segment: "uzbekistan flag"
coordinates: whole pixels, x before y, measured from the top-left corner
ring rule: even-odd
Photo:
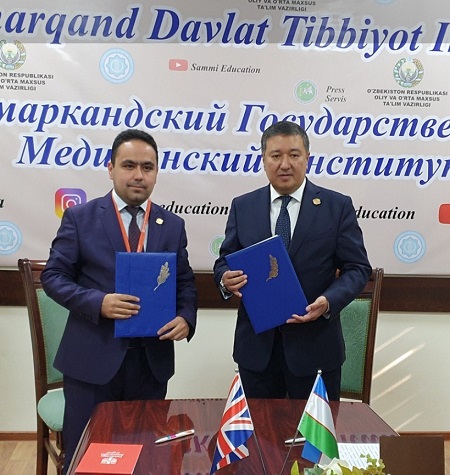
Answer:
[[[338,458],[339,456],[334,424],[325,385],[320,373],[319,373],[314,384],[312,391],[308,399],[305,409],[298,426],[298,429],[306,440],[302,454],[303,458],[317,464],[327,464],[334,458]]]
[[[236,374],[229,392],[227,401],[222,418],[220,428],[217,437],[216,449],[214,455],[210,475],[222,468],[249,455],[246,443],[249,438],[253,433],[254,428],[240,378],[239,374]]]

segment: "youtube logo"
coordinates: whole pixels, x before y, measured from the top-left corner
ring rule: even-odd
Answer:
[[[441,204],[439,208],[439,222],[442,224],[450,224],[450,204]]]
[[[184,59],[170,59],[169,62],[169,69],[173,71],[187,71],[188,67],[188,61]]]

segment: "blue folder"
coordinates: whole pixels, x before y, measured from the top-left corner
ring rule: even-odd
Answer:
[[[241,270],[249,277],[246,285],[240,289],[242,296],[243,303],[256,333],[260,333],[283,324],[294,314],[304,315],[306,311],[307,301],[286,249],[280,237],[277,235],[226,256],[227,263],[231,270]]]
[[[140,309],[138,314],[127,319],[121,319],[115,320],[115,337],[148,337],[157,336],[157,331],[167,323],[175,318],[176,314],[176,253],[135,253],[119,252],[116,256],[116,292],[140,297]]]

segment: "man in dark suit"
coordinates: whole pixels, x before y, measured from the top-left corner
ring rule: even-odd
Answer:
[[[81,434],[96,404],[105,401],[118,400],[159,399],[165,397],[169,378],[174,374],[174,341],[192,338],[196,327],[197,296],[193,272],[188,262],[187,243],[184,220],[150,201],[150,196],[155,185],[158,171],[158,152],[155,140],[147,133],[137,130],[126,130],[118,135],[113,143],[108,170],[114,189],[105,196],[66,210],[56,237],[53,241],[48,262],[41,276],[44,289],[49,296],[71,311],[54,364],[64,375],[65,410],[63,434],[66,451],[65,471],[67,470]],[[177,254],[176,316],[158,331],[158,337],[146,338],[114,338],[114,320],[132,318],[139,311],[139,299],[135,296],[115,293],[115,266],[116,252],[127,250],[149,252],[173,252]],[[133,220],[140,241],[134,245],[127,229]]]
[[[240,289],[247,283],[247,277],[242,270],[229,270],[224,256],[277,234],[283,235],[287,227],[286,243],[288,252],[309,304],[306,315],[292,315],[282,326],[258,334],[254,332],[245,308],[241,301],[236,326],[233,356],[238,365],[246,396],[250,398],[282,398],[287,396],[307,400],[318,370],[322,370],[322,374],[330,400],[339,400],[341,368],[345,358],[345,351],[339,312],[362,291],[372,271],[363,242],[363,238],[350,197],[315,185],[306,178],[309,155],[309,139],[304,129],[291,122],[281,121],[268,128],[262,135],[261,146],[264,168],[270,184],[233,200],[219,257],[214,266],[214,277],[224,299],[234,295],[241,297]],[[289,216],[279,221],[283,212]]]

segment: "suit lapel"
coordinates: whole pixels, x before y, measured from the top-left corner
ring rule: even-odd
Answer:
[[[251,219],[256,223],[255,230],[257,238],[255,242],[258,242],[267,238],[271,236],[270,209],[271,204],[270,201],[270,189],[269,185],[262,188],[254,195],[253,206],[253,214],[254,218]]]
[[[149,217],[148,226],[147,241],[146,248],[146,252],[153,252],[157,250],[159,246],[162,230],[165,224],[162,215],[161,209],[156,205],[152,203]]]
[[[307,180],[302,200],[300,211],[294,231],[290,247],[289,248],[289,254],[295,255],[297,252],[308,232],[313,228],[313,224],[317,216],[320,207],[316,203],[320,203],[320,188],[308,181]]]
[[[107,238],[111,244],[114,250],[120,252],[125,252],[126,248],[123,239],[112,198],[112,193],[110,192],[103,198],[100,204],[100,207],[103,213],[102,221]]]

